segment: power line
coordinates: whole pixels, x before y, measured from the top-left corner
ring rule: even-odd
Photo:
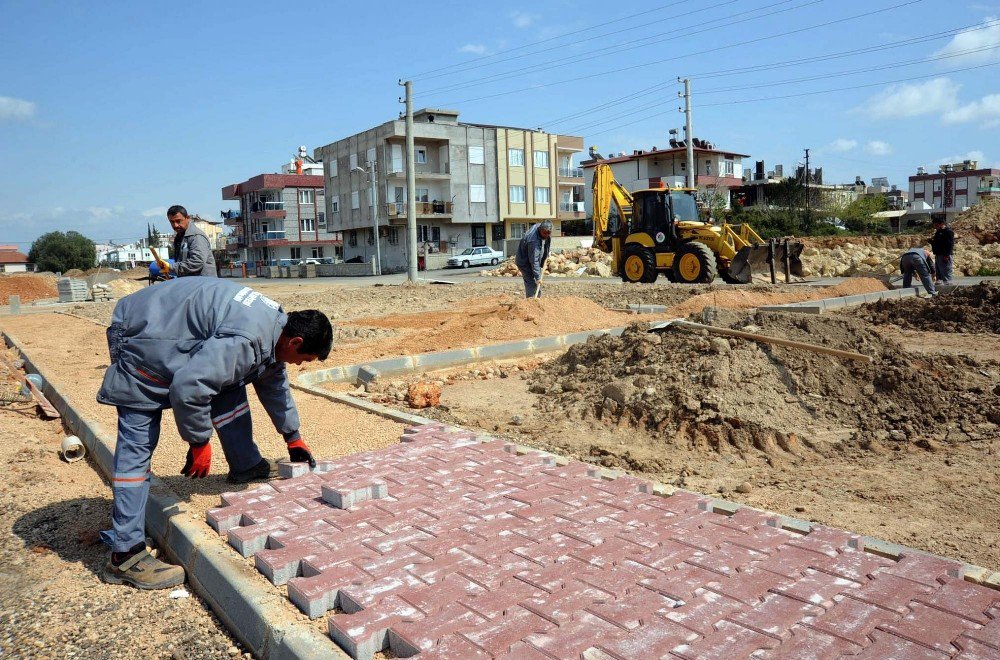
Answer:
[[[430,70],[408,77],[408,79],[415,81],[431,78],[430,74],[488,59],[498,58],[502,55],[545,43],[547,43],[592,30],[596,28],[614,24],[651,13],[658,12],[691,0],[678,0],[678,1],[609,21],[596,24],[590,26],[503,50],[490,54],[480,56],[467,61]],[[673,16],[647,23],[651,24],[673,19]],[[607,36],[635,28],[626,28],[626,29],[598,36]]]
[[[871,11],[784,32],[757,38],[714,47],[715,51],[726,50],[808,31],[867,17],[921,2],[924,0],[910,0],[902,3],[885,8]],[[561,80],[560,84],[583,81],[608,75],[619,75],[623,72],[662,64],[694,56],[702,55],[704,51],[693,51],[684,54],[604,71],[568,79]],[[528,91],[539,87],[535,85],[479,97],[457,101],[452,101],[445,105],[455,105]],[[466,86],[475,86],[474,82]]]
[[[910,77],[859,85],[822,90],[818,90],[793,94],[720,102],[696,105],[696,108],[714,107],[795,98],[868,88],[897,83],[931,78],[1000,65],[1000,61],[985,64],[961,68],[919,76]],[[643,121],[668,114],[672,114],[677,111],[673,109],[651,114],[628,123],[620,124],[607,130],[591,133],[588,137],[599,135],[639,123]]]
[[[698,73],[685,73],[682,77],[703,80],[710,78],[732,76],[802,65],[882,51],[944,38],[961,33],[967,33],[990,28],[1000,24],[1000,20],[981,24],[975,24],[888,43],[822,55],[744,67],[738,70],[730,68]],[[557,125],[571,119],[595,112],[644,95],[649,92],[676,84],[676,80],[672,77],[670,80],[661,82],[622,97],[554,119],[538,123],[542,126]]]
[[[507,64],[514,60],[522,59],[565,48],[569,44],[562,44],[547,48],[506,58],[500,61],[477,64],[458,69],[454,71],[423,77],[424,81],[453,75],[500,64]],[[641,27],[647,27],[661,22],[674,21],[679,18],[717,9],[728,5],[735,4],[741,0],[728,0],[724,2],[679,14],[674,14],[664,18],[644,23]],[[618,34],[635,31],[637,27],[630,27],[589,37],[583,41],[589,41],[607,38]],[[599,50],[606,50],[619,48],[623,45],[611,45]],[[557,58],[551,62],[565,61],[575,56]],[[794,0],[782,0],[777,4],[783,4]],[[742,13],[751,13],[759,10],[750,10]],[[666,33],[652,36],[661,36]],[[651,37],[643,37],[644,40]],[[446,88],[453,85],[445,85]],[[716,22],[721,19],[714,19]],[[636,43],[632,41],[628,43]]]
[[[791,11],[822,2],[826,0],[810,0],[799,5],[737,20],[731,20],[737,17],[758,12],[769,7],[762,7],[690,25],[675,28],[671,30],[624,43],[614,44],[590,51],[588,56],[571,55],[535,64],[528,67],[494,74],[479,79],[475,82],[462,82],[450,84],[424,91],[422,95],[427,95],[487,84],[498,81],[571,65],[611,55],[615,55],[670,39],[676,40],[681,37],[690,37],[716,30],[721,26],[731,26]],[[796,0],[781,0],[769,6],[777,6],[787,4]],[[733,4],[738,0],[727,0],[722,6]],[[916,3],[923,0],[910,0]]]

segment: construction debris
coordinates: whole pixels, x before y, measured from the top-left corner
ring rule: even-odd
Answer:
[[[967,333],[989,333],[1000,334],[1000,284],[984,282],[974,286],[960,288],[933,298],[897,300],[883,300],[861,306],[848,312],[852,315],[878,325],[894,325],[909,329],[942,332]]]
[[[556,277],[611,277],[611,255],[595,248],[580,248],[550,255],[542,273]],[[504,261],[497,269],[483,271],[485,275],[501,277],[520,277],[520,273],[513,258]]]
[[[898,274],[900,254],[909,248],[889,247],[882,247],[874,245],[856,245],[848,243],[831,249],[825,249],[812,245],[805,248],[802,254],[805,275],[827,277],[852,276],[873,276]],[[1000,243],[979,246],[956,243],[954,261],[956,274],[971,276],[979,274],[983,271],[1000,272]],[[920,237],[916,237],[911,247],[928,244]]]
[[[957,217],[952,225],[956,235],[956,242],[976,243],[983,245],[1000,243],[1000,198],[981,198],[978,203]]]
[[[435,383],[422,380],[409,385],[406,396],[406,401],[411,408],[420,409],[436,406],[440,404],[441,392],[440,386]]]

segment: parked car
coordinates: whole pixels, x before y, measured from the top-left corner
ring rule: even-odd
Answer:
[[[448,259],[447,263],[447,267],[457,267],[466,268],[477,265],[497,265],[504,257],[504,253],[488,247],[470,247]]]

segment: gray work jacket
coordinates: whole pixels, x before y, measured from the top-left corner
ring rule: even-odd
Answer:
[[[923,248],[915,247],[917,248],[912,248],[906,252],[901,256],[901,260],[907,258],[913,258],[915,257],[924,262],[930,272],[933,272],[935,268],[934,263],[931,259],[928,258]]]
[[[539,232],[540,223],[532,226],[519,242],[515,262],[522,273],[532,272],[536,281],[541,279],[542,271],[542,266],[549,254],[551,239],[543,239]]]
[[[111,361],[96,399],[99,403],[145,410],[172,408],[181,438],[196,445],[209,441],[213,430],[209,405],[217,394],[252,383],[277,430],[289,441],[298,436],[299,416],[291,395],[285,363],[275,360],[274,349],[287,318],[277,303],[249,288],[220,279],[182,278],[151,285],[118,301],[107,333]]]
[[[174,242],[174,271],[178,277],[191,276],[217,277],[217,271],[211,248],[211,244],[206,234],[191,221],[183,235],[175,235]]]

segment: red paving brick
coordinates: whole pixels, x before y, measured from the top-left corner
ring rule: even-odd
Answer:
[[[591,466],[576,462],[561,465],[535,454],[518,455],[513,446],[479,442],[473,434],[435,424],[407,430],[399,446],[321,463],[322,470],[222,497],[222,506],[208,511],[207,521],[276,583],[287,581],[289,598],[312,618],[328,614],[329,634],[355,658],[369,658],[381,651],[432,658],[769,658],[1000,658],[1000,592],[962,580],[962,563],[909,552],[898,562],[865,552],[861,536],[817,525],[805,536],[778,528],[775,515],[743,508],[731,515],[713,512],[710,498],[682,491],[662,497],[637,478],[601,479]]]

